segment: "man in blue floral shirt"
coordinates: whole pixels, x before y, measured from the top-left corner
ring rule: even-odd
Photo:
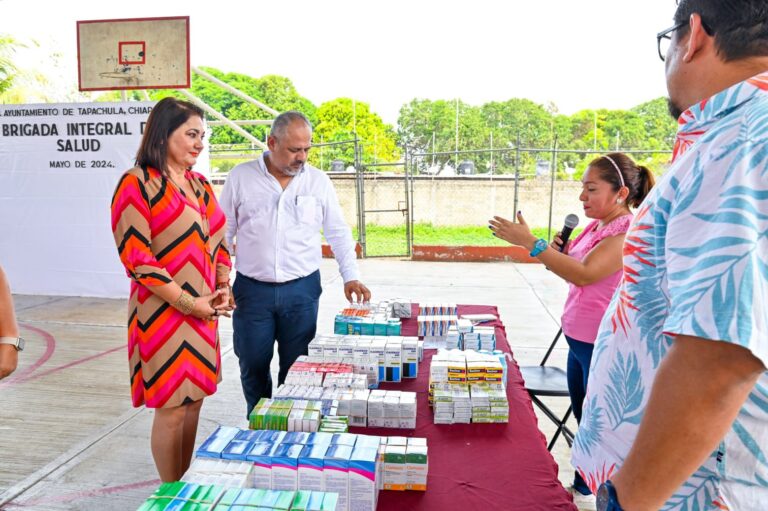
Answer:
[[[658,34],[659,56],[665,61],[671,113],[680,121],[671,167],[640,208],[625,239],[623,279],[602,322],[595,348],[581,425],[573,449],[573,462],[598,498],[598,509],[624,510],[768,510],[768,254],[768,0],[680,0],[672,27]]]

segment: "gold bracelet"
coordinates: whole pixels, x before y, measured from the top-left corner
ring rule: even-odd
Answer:
[[[190,315],[194,309],[194,299],[189,293],[184,290],[183,289],[178,299],[171,305],[185,315]]]
[[[230,287],[229,282],[218,282],[216,286],[217,289],[228,288]]]

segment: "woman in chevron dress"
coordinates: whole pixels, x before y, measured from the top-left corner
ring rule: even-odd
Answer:
[[[155,105],[148,119],[134,167],[123,174],[116,188],[111,205],[113,233],[121,260],[131,281],[128,322],[128,346],[132,404],[155,409],[150,448],[162,481],[176,481],[184,474],[191,460],[202,400],[214,393],[221,378],[220,348],[217,330],[218,317],[231,312],[229,280],[231,262],[224,238],[226,221],[209,183],[203,176],[191,170],[203,148],[204,131],[202,110],[190,103],[167,97]]]

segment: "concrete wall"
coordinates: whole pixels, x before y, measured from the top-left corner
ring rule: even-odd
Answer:
[[[494,214],[510,218],[514,216],[514,196],[515,180],[506,178],[455,177],[447,178],[415,177],[413,199],[414,222],[438,225],[484,225]],[[545,179],[520,180],[518,195],[518,207],[531,227],[546,227],[549,220],[550,180]],[[383,176],[366,180],[365,193],[366,210],[404,208],[405,194],[403,177]],[[560,181],[554,183],[552,226],[559,228],[565,216],[570,213],[576,213],[581,219],[581,226],[586,224],[579,198],[582,184],[578,181]],[[356,219],[355,180],[350,176],[332,176],[333,181],[346,217],[354,226]],[[366,222],[381,225],[399,225],[404,221],[401,213],[366,213]]]
[[[488,220],[495,215],[512,218],[514,214],[514,179],[499,177],[491,179],[484,177],[414,177],[414,223],[430,223],[437,226],[452,225],[486,225]],[[518,195],[518,207],[531,227],[547,227],[549,219],[550,181],[546,179],[520,180]],[[365,180],[365,198],[366,210],[397,209],[405,207],[405,182],[401,176],[374,176]],[[552,225],[555,230],[560,228],[566,215],[572,213],[579,215],[581,227],[587,224],[578,198],[582,184],[578,181],[557,181],[554,185]],[[354,175],[332,175],[331,177],[346,219],[351,226],[357,225],[357,206]],[[403,224],[404,218],[401,212],[366,213],[366,223],[371,224],[398,226]],[[219,194],[220,184],[213,187]]]

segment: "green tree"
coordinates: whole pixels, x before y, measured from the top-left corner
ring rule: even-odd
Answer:
[[[255,78],[239,73],[226,73],[212,67],[200,67],[207,73],[278,111],[297,110],[302,112],[312,121],[316,121],[316,108],[312,102],[300,95],[288,78],[275,75],[267,75],[261,78]],[[256,105],[237,96],[199,75],[193,74],[190,92],[231,120],[248,120],[271,119],[273,116]],[[243,136],[226,126],[215,127],[209,140],[212,145],[244,144],[250,145]],[[240,126],[258,139],[265,141],[269,131],[269,125]],[[170,95],[184,99],[185,97],[176,91],[158,90],[150,93],[152,100],[158,100]]]
[[[646,135],[646,145],[645,149],[663,149],[668,150],[673,146],[678,123],[669,115],[666,98],[661,97],[633,107],[630,111],[638,115],[642,121]]]
[[[48,102],[60,99],[61,94],[55,94],[65,87],[59,84],[56,89],[52,89],[53,82],[46,76],[37,70],[21,69],[15,64],[15,55],[17,51],[38,46],[34,41],[28,44],[22,42],[9,35],[0,35],[0,103],[17,104],[36,102]],[[49,56],[50,62],[54,67],[59,64],[60,54],[55,53]]]
[[[352,141],[356,135],[362,145],[362,163],[397,162],[400,158],[400,152],[396,144],[396,136],[392,126],[385,124],[379,116],[371,111],[368,104],[347,98],[338,98],[322,104],[316,111],[317,120],[314,127],[313,142],[322,145],[311,152],[310,163],[325,169],[330,168],[330,163],[334,160],[341,160],[346,167],[354,163],[354,143],[325,146],[321,144]]]
[[[420,159],[418,163],[423,170],[432,165],[456,164],[458,159],[466,159],[461,155],[456,155],[455,151],[478,149],[487,147],[489,143],[489,131],[480,108],[472,106],[458,100],[427,100],[415,99],[401,108],[398,121],[398,135],[401,144],[408,147],[417,154],[428,153],[428,157]],[[482,167],[475,161],[477,169]]]
[[[490,102],[483,105],[481,111],[490,129],[494,130],[494,139],[502,143],[516,144],[519,133],[521,146],[528,147],[543,147],[552,143],[553,116],[544,106],[527,99],[514,98],[503,102]]]
[[[646,146],[646,134],[642,119],[639,115],[631,111],[623,110],[612,110],[607,111],[603,119],[602,128],[604,132],[607,145],[604,149],[609,150],[615,150],[618,148],[629,148],[638,149]]]
[[[10,89],[14,81],[18,74],[18,69],[13,61],[13,55],[19,45],[12,36],[0,34],[0,94],[3,94]]]
[[[490,102],[483,105],[480,109],[486,121],[489,132],[493,132],[494,147],[516,147],[519,141],[520,147],[525,148],[533,147],[538,148],[550,146],[553,140],[555,124],[552,112],[557,110],[554,105],[545,106],[527,99],[513,98],[503,102]],[[495,173],[511,173],[515,171],[516,164],[511,151],[506,158],[494,158]],[[537,157],[534,153],[520,152],[520,172],[524,174],[533,171]]]

